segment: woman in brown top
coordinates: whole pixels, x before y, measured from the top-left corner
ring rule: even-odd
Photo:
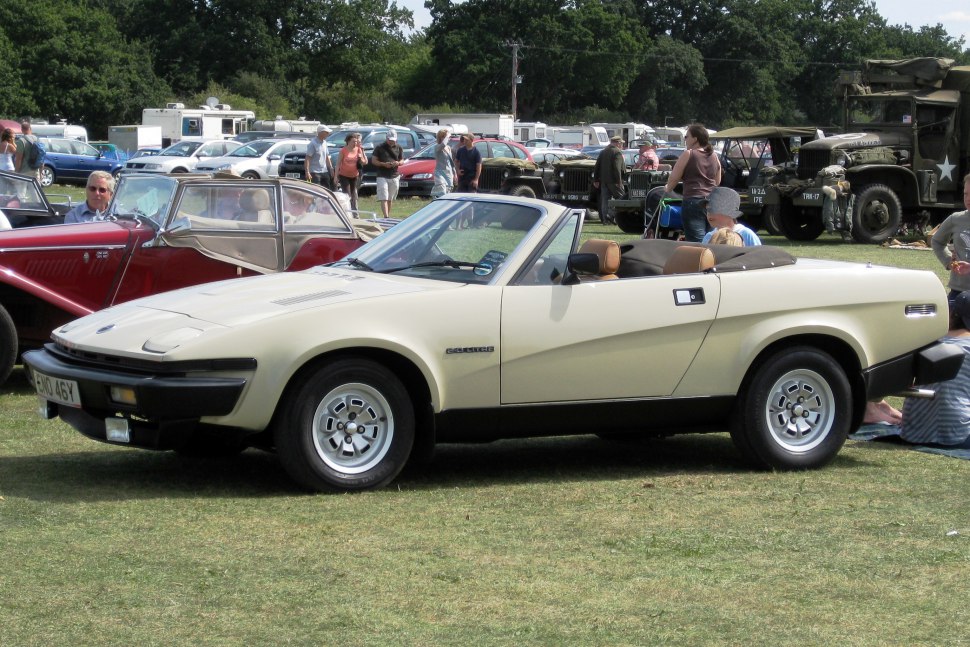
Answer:
[[[706,215],[706,202],[711,190],[721,183],[721,168],[719,159],[709,141],[709,132],[701,124],[693,124],[688,127],[685,141],[687,149],[678,159],[674,166],[665,188],[667,194],[673,194],[676,185],[683,180],[683,190],[682,217],[686,241],[700,242],[704,237],[709,227]]]

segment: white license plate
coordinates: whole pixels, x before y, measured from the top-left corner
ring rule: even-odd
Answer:
[[[409,185],[409,183],[405,181],[401,181],[400,183],[399,181],[399,187],[408,187]]]
[[[48,376],[34,371],[32,375],[35,387],[38,395],[46,399],[57,403],[75,407],[81,407],[81,401],[77,382]]]
[[[294,173],[290,172],[292,173],[287,173],[284,175],[288,178],[293,178],[298,179],[301,177],[301,173]]]

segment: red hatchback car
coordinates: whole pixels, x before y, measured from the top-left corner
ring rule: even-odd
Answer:
[[[435,166],[434,149],[435,144],[431,144],[422,149],[407,160],[400,168],[400,196],[411,196],[430,197],[434,182],[433,175]],[[477,138],[474,145],[480,152],[483,159],[494,158],[509,158],[532,161],[531,155],[527,149],[519,143],[503,139],[489,138]],[[449,139],[449,144],[454,152],[459,144],[459,138],[455,136]]]
[[[310,183],[282,179],[248,180],[185,175],[132,175],[121,179],[104,221],[21,228],[0,232],[0,384],[6,380],[20,352],[46,344],[53,329],[71,320],[121,302],[190,285],[259,274],[300,270],[341,259],[374,235],[375,229],[372,222],[349,219],[334,194]]]

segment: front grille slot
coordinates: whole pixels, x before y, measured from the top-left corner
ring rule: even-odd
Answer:
[[[815,150],[807,151],[803,149],[799,152],[798,171],[798,178],[803,180],[814,179],[822,168],[830,165],[830,153],[827,149],[819,151]]]
[[[501,188],[503,181],[504,169],[500,167],[493,167],[485,166],[482,170],[479,179],[479,189],[485,191],[497,191]]]
[[[582,168],[567,168],[563,170],[561,193],[570,193],[587,194],[590,192],[592,183],[592,169]]]

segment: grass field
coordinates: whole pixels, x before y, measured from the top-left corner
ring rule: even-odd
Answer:
[[[354,495],[306,495],[295,488],[272,455],[251,449],[233,460],[205,461],[103,445],[86,440],[59,421],[43,421],[34,414],[36,401],[19,368],[0,393],[0,646],[98,645],[970,645],[970,462],[873,443],[849,442],[829,468],[803,473],[752,472],[744,467],[726,434],[678,437],[635,444],[607,442],[592,436],[442,447],[431,466],[410,470],[386,490]],[[796,254],[938,270],[933,254],[838,243],[824,239],[792,248]],[[617,235],[615,231],[589,223],[588,235]]]

